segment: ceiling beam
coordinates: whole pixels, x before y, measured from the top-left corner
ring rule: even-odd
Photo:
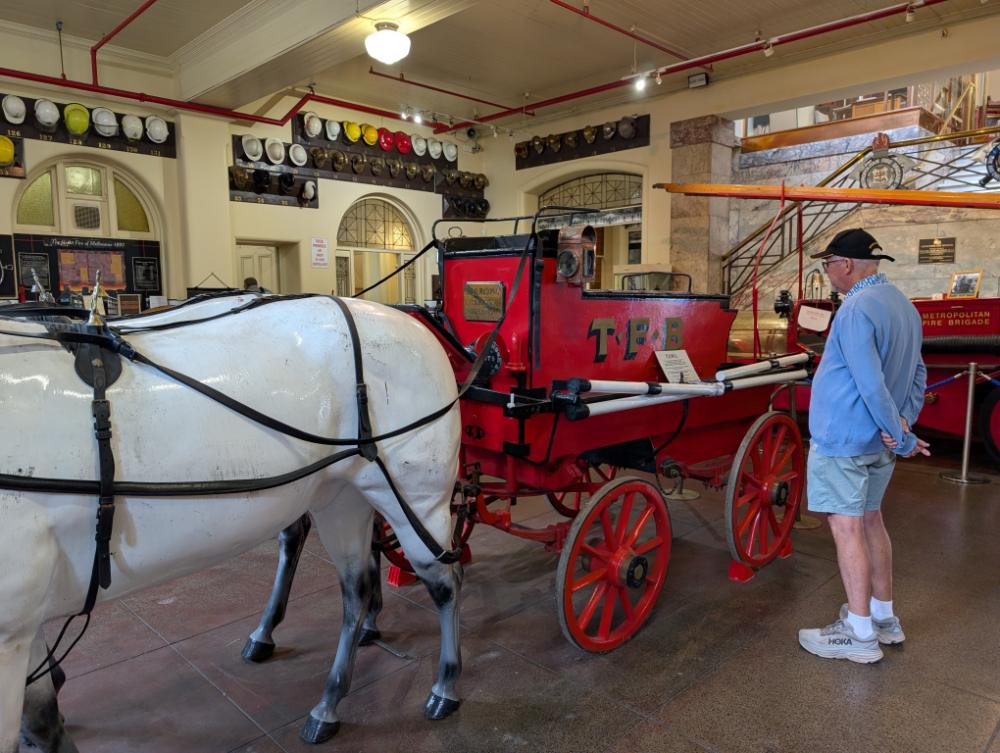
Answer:
[[[399,22],[401,32],[409,34],[475,4],[479,0],[361,0],[359,17],[356,0],[295,0],[294,4],[280,0],[257,0],[193,41],[175,56],[181,98],[220,107],[236,108],[258,100],[284,88],[306,81],[314,74],[364,53],[364,38],[374,31],[373,19],[389,19]]]

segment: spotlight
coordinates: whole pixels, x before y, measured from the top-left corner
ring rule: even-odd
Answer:
[[[422,118],[420,112],[418,111],[414,114],[413,119],[415,123],[419,124],[422,122]]]
[[[646,78],[644,75],[637,78],[636,81],[635,86],[638,91],[642,91],[645,87],[646,83]]]
[[[655,81],[657,85],[661,85],[662,82],[661,77],[661,73],[657,70]]]
[[[907,6],[905,19],[907,23],[914,21],[916,14],[916,6],[912,4]]]
[[[408,117],[408,111],[406,108],[402,108],[401,111],[401,119],[406,120]]]
[[[495,128],[493,128],[493,137],[496,138],[498,137],[498,130]]]
[[[771,57],[773,54],[773,47],[769,41],[764,43],[764,45],[762,49],[764,53],[765,57]]]

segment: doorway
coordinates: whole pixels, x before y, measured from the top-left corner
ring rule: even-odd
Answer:
[[[273,246],[259,246],[237,245],[238,277],[237,283],[242,287],[243,281],[250,276],[256,278],[259,286],[266,291],[274,293],[281,293],[281,288],[278,261],[278,249]]]

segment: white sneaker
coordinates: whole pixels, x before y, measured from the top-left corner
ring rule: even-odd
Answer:
[[[900,644],[905,640],[905,636],[901,628],[898,617],[894,616],[888,619],[880,620],[872,617],[872,625],[878,637],[880,643],[886,645]],[[848,604],[844,604],[841,608],[840,613],[840,619],[846,622],[848,611]]]
[[[859,663],[875,663],[884,657],[878,642],[877,632],[867,639],[860,639],[854,632],[850,625],[840,619],[831,625],[821,629],[804,629],[799,631],[799,641],[801,646],[811,653],[824,658],[845,659]]]

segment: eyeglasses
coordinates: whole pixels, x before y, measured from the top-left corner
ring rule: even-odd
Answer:
[[[847,261],[846,257],[841,259],[834,260],[828,261],[822,261],[821,265],[825,273],[831,265],[846,261]]]

